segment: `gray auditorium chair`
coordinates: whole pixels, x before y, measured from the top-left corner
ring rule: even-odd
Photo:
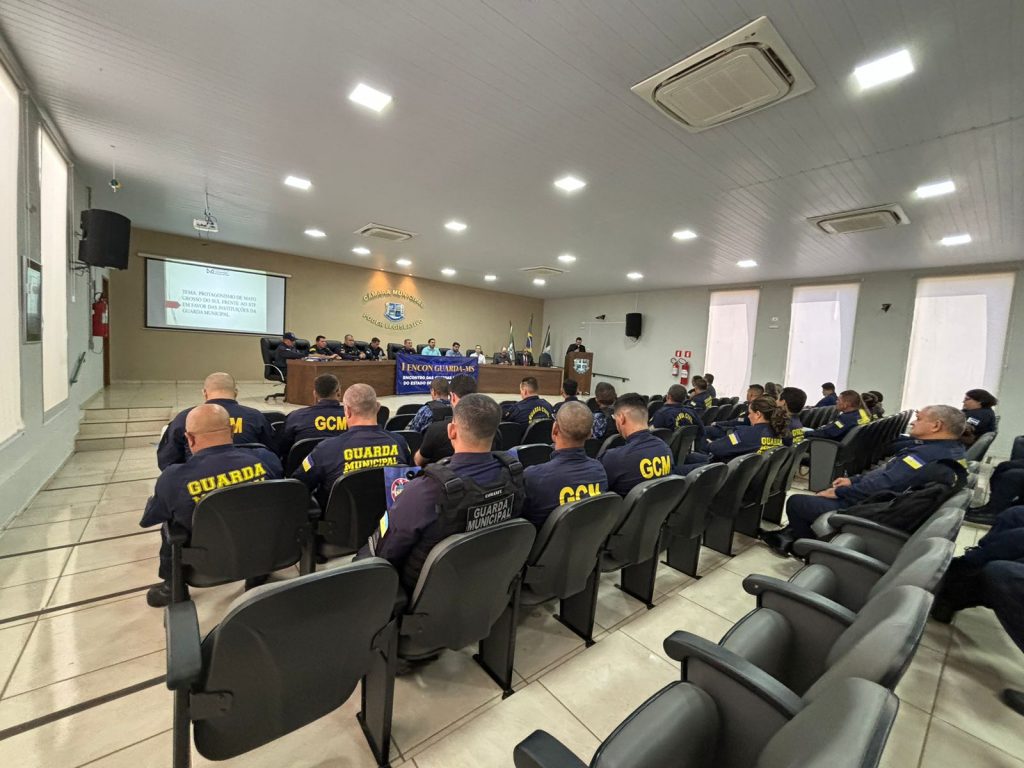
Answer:
[[[967,449],[965,458],[969,462],[976,462],[979,464],[983,461],[991,444],[997,436],[997,432],[993,431],[984,434],[977,438],[975,442]]]
[[[624,500],[623,516],[619,524],[608,538],[601,559],[601,572],[621,571],[619,588],[627,594],[644,603],[648,609],[653,608],[654,587],[658,560],[661,529],[668,515],[679,505],[687,486],[687,479],[677,476],[668,476],[642,482],[629,491]]]
[[[762,465],[764,458],[758,454],[748,454],[734,458],[727,463],[728,474],[720,489],[713,499],[709,511],[708,521],[704,535],[704,545],[719,552],[731,556],[733,535],[736,517],[742,507],[743,499],[749,486]]]
[[[597,458],[601,458],[609,450],[625,445],[625,439],[617,432],[605,438],[597,454]]]
[[[516,456],[524,468],[549,461],[552,451],[554,450],[552,445],[548,443],[536,443],[515,446]]]
[[[451,536],[436,544],[428,555],[413,592],[400,618],[399,657],[410,660],[431,658],[445,648],[457,650],[473,643],[480,643],[474,659],[501,687],[505,696],[511,695],[516,629],[522,573],[536,535],[535,526],[523,519],[513,519],[493,526]]]
[[[804,441],[791,447],[789,458],[777,474],[762,512],[762,520],[778,524],[781,523],[781,518],[784,508],[787,493],[810,447],[809,442]]]
[[[731,406],[713,406],[705,410],[701,415],[702,423],[706,426],[710,425],[720,418],[723,410],[731,411]]]
[[[841,680],[805,706],[797,696],[756,668],[705,641],[703,653],[692,651],[686,666],[687,680],[671,683],[644,702],[602,742],[589,765],[593,768],[832,768],[876,768],[898,711],[898,698],[881,686],[859,679]],[[513,749],[515,768],[588,768],[586,764],[553,736],[538,729]]]
[[[720,641],[720,645],[753,663],[807,701],[812,701],[836,680],[854,677],[871,681],[891,690],[899,683],[916,650],[925,627],[933,600],[932,595],[917,587],[906,585],[887,590],[875,596],[856,614],[829,599],[776,578],[756,575],[744,580],[744,589],[757,597],[757,607],[734,625]]]
[[[408,404],[401,405],[396,412],[396,415],[407,415],[405,414],[415,415],[423,405],[423,403],[406,403]]]
[[[603,545],[623,515],[623,499],[615,493],[605,493],[601,495],[562,505],[555,509],[540,528],[528,558],[520,601],[525,605],[535,605],[554,599],[560,600],[559,612],[555,618],[586,641],[587,646],[593,644],[593,633],[600,577],[599,558]]]
[[[240,756],[321,718],[344,704],[361,681],[361,709],[358,718],[378,766],[388,766],[397,642],[392,600],[380,597],[396,594],[398,575],[386,560],[372,558],[330,570],[256,588],[235,601],[219,624],[201,640],[194,602],[172,603],[165,611],[167,669],[166,684],[174,693],[173,767],[189,768],[192,736],[200,756],[217,761]]]
[[[596,458],[601,448],[602,441],[596,438],[588,438],[584,444],[584,449],[587,456],[591,458]]]
[[[698,434],[699,427],[695,425],[685,425],[676,429],[673,433],[669,441],[669,446],[672,452],[675,464],[679,466],[683,464],[687,455],[692,451],[694,443]]]
[[[384,426],[386,430],[394,432],[404,430],[412,421],[416,413],[398,413],[387,420]]]
[[[779,474],[791,459],[793,448],[781,446],[769,450],[762,455],[763,460],[745,492],[740,508],[734,519],[734,531],[750,537],[757,537],[764,509],[773,492],[773,487]]]
[[[390,410],[388,406],[381,405],[378,409],[377,414],[377,422],[379,426],[384,427],[386,424],[390,416]]]
[[[386,495],[383,469],[371,467],[353,471],[339,477],[332,487],[328,500],[316,525],[316,533],[322,549],[329,557],[354,553],[365,544],[386,510]]]
[[[648,422],[652,419],[654,415],[660,408],[664,406],[664,401],[660,399],[651,399],[648,404]]]
[[[394,434],[402,437],[406,442],[411,456],[414,456],[421,446],[424,438],[425,433],[414,430],[403,429],[401,430],[396,430]]]
[[[302,462],[317,445],[326,438],[320,437],[314,437],[296,441],[291,447],[285,460],[284,467],[285,476],[289,477],[298,469]]]
[[[666,428],[655,428],[650,430],[651,434],[662,439],[665,443],[670,445],[673,433],[673,430]]]
[[[893,563],[904,546],[922,539],[941,538],[955,542],[966,512],[961,507],[944,505],[929,518],[912,534],[856,516],[836,513],[829,516],[828,523],[837,534],[829,540],[831,544],[859,552],[887,564]]]
[[[301,574],[313,571],[313,528],[311,517],[317,511],[310,506],[309,492],[299,480],[285,479],[242,484],[211,491],[196,504],[190,532],[171,524],[166,527],[171,550],[171,568],[172,602],[185,600],[185,586],[210,587],[262,576],[299,563]]]
[[[794,546],[794,551],[800,556],[806,558],[807,565],[791,577],[790,583],[825,596],[853,611],[858,611],[873,597],[888,589],[903,585],[914,585],[934,594],[953,557],[954,543],[944,538],[928,538],[919,540],[903,547],[891,565],[856,551],[816,540],[801,539]]]
[[[547,418],[538,419],[530,423],[523,434],[521,440],[521,444],[532,444],[545,443],[550,444],[552,441],[552,429],[554,420]]]
[[[859,449],[859,437],[864,426],[858,425],[851,428],[840,441],[829,440],[824,438],[810,437],[805,440],[809,445],[809,462],[808,489],[816,493],[829,488],[835,479],[846,474],[848,469],[853,466],[857,458]]]
[[[716,462],[699,467],[687,475],[688,486],[681,502],[669,515],[666,520],[661,544],[666,551],[666,564],[697,579],[701,540],[707,525],[710,504],[726,479],[729,470],[725,464]]]
[[[500,438],[502,449],[506,450],[522,444],[523,440],[524,426],[516,422],[503,421],[498,424],[498,435]]]

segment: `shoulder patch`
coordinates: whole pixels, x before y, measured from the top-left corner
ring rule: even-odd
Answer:
[[[307,457],[303,459],[302,464],[304,471],[309,472],[314,465],[314,463],[311,455],[307,455]]]
[[[920,469],[924,464],[918,457],[912,454],[908,454],[907,456],[903,457],[903,462],[910,466],[914,470]]]
[[[383,515],[380,519],[378,526],[379,532],[382,537],[387,533],[389,526],[389,514],[385,511]]]
[[[834,426],[841,428],[845,425],[843,423],[841,420],[837,420],[834,422]]]
[[[734,432],[729,432],[728,435],[729,442],[733,445],[738,445],[739,439]]]

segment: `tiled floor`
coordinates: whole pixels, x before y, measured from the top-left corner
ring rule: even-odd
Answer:
[[[614,587],[611,575],[602,579],[598,611],[598,642],[589,649],[553,618],[553,605],[525,609],[518,635],[515,695],[507,699],[471,659],[472,648],[450,653],[397,683],[394,726],[395,766],[450,768],[511,765],[511,747],[537,727],[551,731],[585,760],[626,714],[680,672],[664,654],[660,643],[675,629],[685,629],[716,640],[754,604],[739,584],[752,571],[787,577],[797,564],[775,558],[758,544],[738,537],[735,558],[703,550],[700,581],[660,567],[655,608],[649,611]],[[0,534],[0,556],[70,544],[75,546],[0,559],[0,620],[148,584],[156,579],[156,533],[87,542],[137,532],[137,520],[157,473],[152,445],[76,453],[23,513]],[[886,768],[1024,766],[1024,719],[1004,707],[996,697],[1001,687],[1024,687],[1024,659],[989,612],[979,609],[962,613],[951,627],[931,623],[911,667],[897,691],[903,703],[883,761]],[[162,612],[147,607],[141,592],[0,624],[0,730],[160,675],[164,665]],[[170,766],[170,696],[166,689],[158,685],[0,741],[0,766],[17,766]],[[372,760],[355,720],[356,700],[327,718],[227,765],[262,766],[372,766]],[[91,408],[124,409],[122,420],[153,420],[198,399],[199,384],[154,383],[111,387],[89,404]],[[204,630],[214,625],[240,591],[236,586],[193,591]],[[242,401],[264,408],[265,384],[243,385]],[[973,544],[980,529],[965,527],[959,545]],[[387,398],[392,409],[404,399]]]

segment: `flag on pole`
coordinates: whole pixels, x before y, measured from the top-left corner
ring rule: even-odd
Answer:
[[[515,344],[513,330],[513,324],[511,320],[510,323],[508,349],[509,358],[514,361],[515,357]]]
[[[546,331],[542,347],[542,352],[550,355],[551,349],[550,329],[550,325],[548,325]]]
[[[533,338],[532,329],[533,315],[531,314],[527,335],[525,347],[526,351],[532,354],[533,348]]]

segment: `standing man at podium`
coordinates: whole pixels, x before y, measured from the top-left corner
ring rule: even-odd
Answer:
[[[568,347],[566,354],[567,355],[578,352],[586,352],[586,348],[582,342],[582,337],[576,337],[575,342]]]

